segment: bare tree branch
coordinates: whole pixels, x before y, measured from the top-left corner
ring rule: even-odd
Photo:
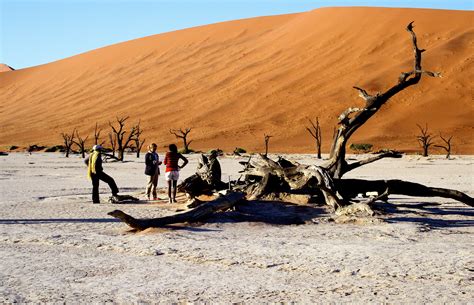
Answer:
[[[105,142],[106,141],[99,142],[101,131],[102,133],[102,129],[99,129],[98,124],[96,121],[94,132],[94,144],[96,145],[100,145],[102,146]]]
[[[71,134],[63,133],[61,133],[61,137],[62,136],[65,148],[65,157],[69,157],[69,154],[71,150],[72,145],[74,144],[74,140],[76,131],[76,128],[74,128]]]
[[[321,130],[319,122],[319,117],[316,117],[316,119],[314,123],[311,119],[307,118],[311,125],[311,127],[306,127],[306,129],[315,140],[316,147],[317,151],[317,158],[321,160],[321,149],[322,137]]]
[[[188,142],[188,138],[187,140],[188,135],[191,131],[194,128],[190,127],[192,128],[187,128],[183,129],[181,128],[178,130],[173,129],[169,129],[170,134],[176,135],[174,136],[177,138],[179,138],[183,140],[184,149],[184,153],[188,153],[190,151],[189,147],[192,140]]]
[[[436,147],[443,148],[446,152],[447,153],[446,158],[449,159],[451,154],[451,139],[454,137],[452,136],[448,138],[444,138],[440,132],[440,138],[442,139],[445,144],[446,145],[433,145]]]
[[[349,171],[359,167],[379,160],[385,158],[401,158],[402,156],[401,152],[391,150],[381,154],[362,160],[348,164],[347,166],[347,170]]]
[[[116,142],[118,154],[118,159],[123,162],[124,156],[124,152],[129,146],[130,142],[134,140],[136,136],[136,126],[133,126],[128,134],[127,138],[126,136],[127,132],[124,128],[126,120],[130,117],[115,117],[118,124],[117,129],[109,120],[109,125],[112,129],[113,134]]]
[[[77,145],[81,154],[82,158],[85,158],[85,144],[89,136],[86,136],[86,138],[82,138],[79,134],[77,130],[76,131],[76,135],[77,141],[73,140],[73,143]]]
[[[140,141],[141,134],[142,136],[143,130],[140,126],[141,121],[140,119],[135,127],[136,131],[136,135],[134,139],[133,140],[135,143],[136,150],[136,154],[137,158],[140,158],[140,152],[145,142],[145,139],[141,140]]]
[[[343,112],[339,117],[340,125],[334,137],[330,155],[330,159],[326,167],[335,178],[339,178],[350,169],[345,159],[346,149],[347,142],[354,132],[356,131],[369,119],[392,97],[401,91],[409,87],[418,83],[421,78],[422,74],[438,77],[441,73],[424,71],[421,66],[421,61],[423,50],[418,48],[416,36],[413,30],[413,21],[407,25],[406,29],[410,34],[412,38],[412,46],[414,54],[413,71],[401,73],[397,83],[383,93],[378,93],[375,95],[371,95],[365,90],[359,87],[354,86],[355,89],[358,90],[359,94],[366,102],[366,108],[350,108]],[[349,118],[352,113],[354,116]]]
[[[431,134],[428,133],[428,127],[426,122],[425,127],[426,128],[424,128],[418,124],[417,125],[420,130],[421,134],[422,135],[417,136],[417,138],[420,144],[423,149],[423,156],[427,157],[429,148],[433,143],[432,142],[433,138]]]

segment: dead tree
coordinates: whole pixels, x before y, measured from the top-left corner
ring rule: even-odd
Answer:
[[[306,127],[306,129],[315,140],[316,147],[317,153],[317,158],[321,160],[321,141],[322,139],[321,134],[321,130],[319,122],[319,117],[316,117],[316,119],[314,122],[310,119],[308,118],[309,123],[310,121],[311,127]]]
[[[440,137],[443,141],[446,144],[444,145],[433,145],[436,147],[443,148],[446,152],[446,158],[449,159],[451,154],[451,141],[453,136],[452,136],[448,138],[444,138],[440,132]]]
[[[109,142],[111,146],[112,154],[113,157],[115,157],[115,153],[117,144],[116,137],[111,133],[108,134],[109,138]]]
[[[137,230],[144,230],[151,227],[162,227],[170,224],[187,222],[190,223],[197,222],[205,219],[210,216],[215,212],[228,210],[240,201],[244,200],[246,194],[240,193],[232,193],[226,196],[222,196],[217,199],[201,205],[194,209],[184,213],[152,219],[136,219],[119,210],[115,210],[107,214],[119,219],[126,223],[131,227]]]
[[[274,136],[264,134],[265,150],[265,156],[269,155],[268,154],[268,151],[269,141],[271,137],[272,137]]]
[[[74,128],[72,133],[70,134],[65,133],[61,133],[62,138],[63,138],[65,149],[65,157],[69,158],[69,153],[71,152],[71,148],[74,143],[75,133],[76,135],[76,129]]]
[[[140,152],[144,144],[146,139],[141,140],[140,138],[143,132],[143,129],[141,129],[140,124],[140,122],[141,124],[140,119],[135,127],[136,129],[136,136],[134,139],[136,150],[136,157],[139,158],[140,158]]]
[[[122,118],[117,117],[116,120],[118,124],[118,127],[115,127],[110,121],[108,125],[112,128],[113,136],[115,137],[117,148],[118,155],[117,157],[119,161],[124,161],[124,153],[127,148],[129,148],[130,143],[135,140],[137,132],[136,126],[133,126],[129,133],[124,129],[126,120],[130,117],[120,117]]]
[[[429,197],[435,196],[453,199],[474,207],[474,199],[467,195],[456,190],[429,187],[416,183],[398,180],[387,180],[373,181],[353,179],[333,179],[325,168],[312,165],[304,165],[293,163],[280,157],[278,161],[274,161],[262,155],[252,159],[246,164],[243,173],[246,177],[246,182],[234,188],[242,190],[252,199],[272,198],[279,193],[318,195],[322,194],[326,203],[336,209],[352,204],[350,200],[360,193],[375,191],[379,194],[387,193],[384,195],[397,194],[410,196]]]
[[[429,155],[429,147],[433,144],[432,142],[433,138],[431,134],[428,133],[428,127],[426,123],[424,128],[418,124],[417,125],[420,130],[421,134],[422,135],[417,136],[417,139],[423,149],[423,156],[426,157]]]
[[[85,158],[85,144],[88,138],[88,136],[87,136],[84,138],[82,138],[79,134],[77,130],[76,131],[76,135],[77,141],[73,140],[73,143],[77,145],[81,154],[82,158]]]
[[[312,165],[300,165],[281,158],[277,161],[273,161],[262,154],[247,162],[241,162],[245,167],[244,171],[245,177],[244,181],[233,181],[233,191],[214,200],[206,202],[199,201],[187,206],[194,208],[184,213],[152,219],[137,219],[119,210],[113,211],[107,214],[119,219],[136,230],[144,230],[151,227],[161,227],[176,223],[192,223],[204,221],[215,213],[223,212],[233,209],[233,216],[245,221],[260,221],[267,222],[272,218],[273,223],[284,224],[303,224],[302,218],[296,217],[279,217],[275,220],[275,215],[255,217],[247,214],[242,216],[240,212],[248,210],[247,200],[285,200],[298,196],[306,196],[320,198],[334,210],[336,216],[348,215],[365,216],[370,216],[374,214],[372,207],[376,201],[384,199],[391,194],[400,194],[412,196],[429,197],[436,196],[454,199],[474,207],[474,199],[466,194],[456,190],[427,187],[421,184],[396,180],[381,180],[371,181],[356,179],[332,179],[324,168]],[[368,199],[364,202],[356,202],[350,201],[357,193],[378,190],[378,196]],[[262,209],[262,203],[254,205],[252,213],[255,214],[255,209]],[[205,192],[204,188],[194,190]],[[343,191],[340,195],[339,190]]]
[[[359,87],[354,87],[358,92],[360,97],[365,101],[365,105],[361,107],[351,107],[345,110],[338,118],[339,127],[333,141],[331,149],[329,162],[325,166],[333,178],[341,178],[345,173],[362,165],[387,157],[399,157],[399,154],[389,151],[366,160],[350,164],[345,160],[346,150],[346,145],[349,138],[364,124],[392,97],[405,89],[418,83],[424,73],[433,77],[440,77],[439,73],[427,71],[423,70],[421,64],[422,54],[425,50],[418,48],[416,35],[413,30],[413,22],[410,22],[405,29],[410,33],[412,40],[412,45],[414,57],[413,70],[409,72],[402,72],[399,77],[397,83],[384,92],[379,92],[375,94],[371,94]]]
[[[190,152],[189,145],[194,141],[192,140],[188,141],[188,139],[187,138],[189,133],[191,132],[192,128],[187,128],[183,129],[181,128],[178,130],[169,129],[170,134],[174,134],[177,139],[179,138],[183,140],[184,149],[183,153],[185,153],[185,154]]]
[[[102,133],[102,129],[99,129],[98,124],[96,121],[94,132],[94,144],[96,145],[100,145],[102,146],[105,142],[106,141],[99,142],[101,131]]]

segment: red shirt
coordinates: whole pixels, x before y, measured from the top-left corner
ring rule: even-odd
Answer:
[[[178,163],[179,159],[183,157],[182,156],[180,153],[168,152],[167,152],[163,163],[166,165],[166,172],[174,171],[178,171],[179,170]]]

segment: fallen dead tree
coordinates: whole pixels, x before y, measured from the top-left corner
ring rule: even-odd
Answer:
[[[151,219],[136,219],[129,215],[119,210],[115,210],[107,214],[119,219],[131,227],[137,230],[143,230],[152,227],[162,227],[170,224],[181,223],[191,223],[201,221],[217,212],[227,210],[231,208],[237,203],[245,198],[245,193],[234,192],[230,194],[222,196],[205,204],[203,204],[192,210],[182,213],[164,217]]]
[[[364,107],[352,107],[345,110],[338,118],[338,127],[334,137],[328,162],[324,166],[306,165],[297,164],[281,158],[276,161],[270,159],[265,155],[259,155],[245,162],[241,162],[244,168],[241,173],[244,178],[231,183],[235,193],[231,193],[226,197],[219,198],[214,201],[196,204],[197,208],[185,213],[158,219],[146,220],[138,220],[120,211],[114,211],[110,215],[118,218],[135,228],[142,228],[144,223],[160,226],[174,222],[193,222],[201,218],[193,215],[202,215],[201,209],[206,211],[205,215],[233,207],[238,208],[243,193],[248,200],[283,200],[297,197],[326,204],[337,215],[370,216],[374,214],[373,206],[376,201],[385,201],[392,194],[400,194],[409,196],[426,197],[437,196],[456,200],[474,207],[474,199],[465,193],[455,190],[429,187],[416,183],[399,180],[379,180],[375,181],[356,179],[342,179],[344,174],[356,168],[384,158],[399,158],[403,155],[396,151],[387,151],[363,160],[351,163],[346,162],[346,146],[350,137],[364,124],[392,97],[403,90],[418,83],[423,74],[433,77],[439,77],[440,73],[423,70],[421,64],[422,54],[425,50],[418,48],[416,35],[413,30],[413,21],[405,28],[411,34],[414,57],[413,71],[407,72],[402,72],[398,79],[397,83],[384,92],[372,94],[361,88],[354,87],[365,102]],[[192,198],[204,194],[208,194],[215,190],[205,179],[210,175],[204,168],[182,184],[180,190],[188,194]],[[371,192],[377,195],[363,201],[353,199],[359,194]],[[240,199],[230,204],[221,204],[222,201],[227,202],[235,196]],[[209,208],[216,205],[222,208],[216,209]]]

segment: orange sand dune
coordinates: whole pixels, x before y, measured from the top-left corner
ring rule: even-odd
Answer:
[[[69,132],[76,126],[82,135],[92,134],[96,121],[108,131],[107,122],[117,116],[130,116],[130,122],[141,119],[147,141],[155,141],[161,146],[176,140],[168,133],[168,128],[193,127],[190,137],[194,140],[192,148],[203,150],[218,147],[225,150],[241,147],[251,151],[263,151],[263,133],[271,134],[270,149],[276,152],[312,152],[314,145],[306,130],[307,118],[319,116],[323,131],[324,151],[328,151],[337,116],[347,107],[364,105],[352,86],[357,85],[373,93],[384,90],[396,82],[400,72],[411,70],[412,54],[410,38],[404,27],[414,19],[420,47],[426,48],[423,63],[424,69],[443,72],[443,78],[423,78],[419,85],[404,91],[393,99],[352,137],[351,141],[371,143],[380,148],[391,148],[411,151],[418,150],[416,123],[427,124],[434,134],[454,135],[454,152],[474,154],[474,109],[472,93],[474,38],[473,12],[417,9],[356,8],[324,8],[304,13],[240,20],[187,29],[143,38],[106,47],[44,65],[0,74],[0,145],[61,144],[60,132]]]

